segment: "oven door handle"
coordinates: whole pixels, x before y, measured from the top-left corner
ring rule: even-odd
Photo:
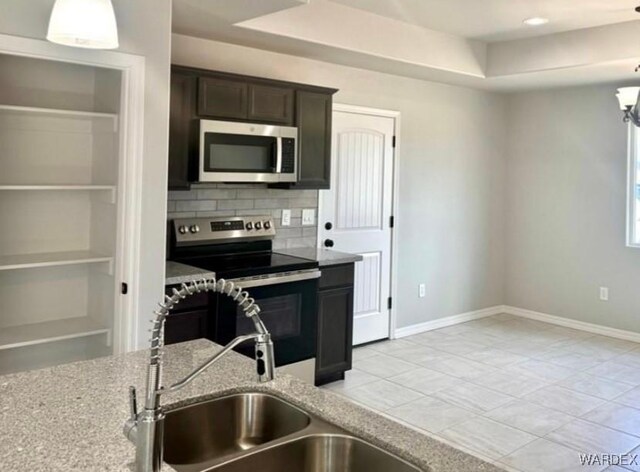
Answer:
[[[283,275],[261,278],[244,278],[230,279],[230,281],[244,289],[289,283],[319,278],[321,274],[320,270],[313,270],[309,271],[306,271]]]

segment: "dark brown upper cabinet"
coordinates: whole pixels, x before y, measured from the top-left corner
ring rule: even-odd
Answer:
[[[287,88],[254,84],[249,84],[249,106],[248,117],[249,121],[266,121],[291,126],[294,122],[294,90],[291,88]]]
[[[197,161],[192,161],[191,156],[195,155],[197,160],[197,141],[194,141],[197,130],[197,125],[194,130],[195,122],[196,77],[179,74],[171,74],[170,101],[169,161],[168,176],[169,188],[175,190],[189,190],[192,179],[195,175]]]
[[[298,149],[299,156],[298,169],[298,181],[290,186],[294,188],[325,189],[330,189],[331,156],[332,94],[304,91],[297,91],[296,122],[299,130]]]
[[[248,109],[248,91],[249,87],[247,83],[237,81],[206,77],[199,77],[198,105],[198,115],[204,117],[220,118],[243,119],[247,119]]]
[[[172,66],[171,89],[169,173],[169,188],[176,190],[188,189],[191,183],[197,180],[199,119],[212,119],[292,126],[298,127],[298,183],[273,185],[281,188],[328,189],[330,182],[331,130],[332,97],[338,90],[315,86],[178,66]]]
[[[295,93],[293,88],[251,83],[243,80],[206,77],[200,77],[198,95],[198,116],[205,117],[238,120],[273,124],[294,125],[294,99]]]

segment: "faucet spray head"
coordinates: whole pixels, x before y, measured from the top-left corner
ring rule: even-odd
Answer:
[[[257,374],[259,382],[266,382],[274,379],[275,373],[275,364],[273,343],[270,338],[269,334],[261,335],[257,340],[255,346],[255,354]]]

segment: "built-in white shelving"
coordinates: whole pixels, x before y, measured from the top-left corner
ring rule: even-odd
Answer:
[[[0,184],[0,191],[111,191],[115,191],[116,187],[111,185],[14,185]]]
[[[66,109],[60,109],[36,107],[19,106],[0,104],[0,112],[6,112],[32,114],[46,115],[63,117],[90,118],[104,118],[116,120],[118,116],[117,114],[100,112],[74,110]]]
[[[0,271],[20,269],[49,267],[84,264],[99,263],[111,263],[114,259],[110,256],[101,255],[90,251],[67,251],[22,255],[10,255],[0,256]]]
[[[110,339],[110,329],[102,326],[92,319],[88,317],[80,317],[76,318],[68,318],[9,327],[0,328],[0,351],[4,350],[41,344],[77,338],[105,334]]]
[[[113,353],[112,340],[120,296],[116,275],[121,202],[120,194],[124,195],[119,185],[122,168],[119,110],[122,97],[122,76],[119,71],[58,61],[0,54],[0,268],[0,299],[4,300],[0,314],[0,374],[49,366]]]

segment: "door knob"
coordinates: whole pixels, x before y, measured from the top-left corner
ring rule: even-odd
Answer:
[[[334,241],[330,239],[326,239],[324,242],[324,246],[329,248],[334,246]]]
[[[325,222],[325,229],[327,230],[331,230],[332,228],[332,224],[331,222],[327,222],[326,224]]]

